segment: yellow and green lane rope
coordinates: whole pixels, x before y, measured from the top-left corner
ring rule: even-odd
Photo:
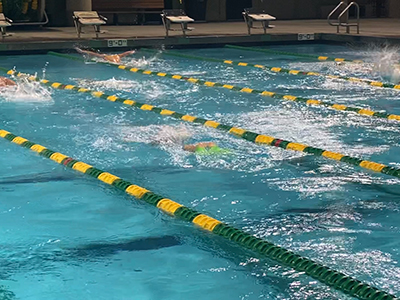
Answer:
[[[238,229],[202,213],[196,211],[146,189],[122,179],[112,174],[96,168],[83,162],[30,141],[20,136],[17,136],[5,130],[0,130],[0,137],[20,146],[29,149],[43,157],[48,158],[59,164],[97,179],[118,189],[136,198],[154,206],[160,210],[170,215],[194,224],[205,230],[227,239],[243,247],[288,267],[292,268],[298,272],[303,272],[313,278],[339,291],[359,299],[384,300],[395,300],[395,296],[360,281],[340,272],[267,241],[256,237],[240,229]]]
[[[226,48],[230,48],[234,49],[245,50],[249,51],[266,53],[273,54],[290,56],[294,56],[307,58],[314,59],[321,61],[329,61],[342,62],[361,63],[365,63],[361,60],[353,60],[342,58],[335,58],[324,56],[312,55],[308,54],[296,53],[291,52],[279,51],[262,48],[246,47],[231,45],[225,45]]]
[[[312,71],[305,71],[289,69],[278,67],[273,67],[259,64],[255,64],[244,62],[204,57],[185,54],[174,51],[168,51],[164,50],[161,54],[165,55],[184,58],[196,60],[206,61],[226,64],[231,66],[250,67],[266,70],[277,73],[283,73],[293,75],[314,76],[327,78],[332,79],[338,79],[348,81],[354,83],[363,83],[375,87],[385,88],[400,89],[400,84],[395,84],[367,79],[352,77],[324,74],[318,72]],[[150,52],[154,53],[159,51],[155,50],[146,48],[142,48],[141,51]]]
[[[297,151],[318,156],[322,156],[329,159],[346,163],[376,172],[400,178],[400,169],[388,166],[383,164],[348,156],[343,154],[309,146],[304,144],[288,141],[269,136],[256,133],[241,128],[223,124],[218,122],[180,113],[166,109],[124,98],[113,95],[108,95],[100,91],[95,91],[81,87],[72,85],[67,85],[57,82],[52,82],[48,80],[41,80],[34,76],[29,76],[28,79],[32,81],[36,81],[56,89],[77,91],[77,92],[90,94],[95,97],[101,98],[113,102],[117,102],[146,111],[151,111],[163,116],[167,116],[187,122],[201,125],[217,129],[251,142],[258,144],[278,147],[283,149]],[[19,73],[14,70],[8,70],[7,75],[26,76],[28,74]],[[8,69],[0,68],[3,72]]]
[[[220,87],[231,90],[245,93],[256,94],[277,99],[302,103],[309,105],[327,107],[335,110],[351,112],[366,116],[370,116],[392,120],[400,121],[400,115],[391,114],[384,112],[379,112],[357,107],[353,107],[340,104],[335,104],[318,100],[290,95],[280,94],[274,92],[258,90],[254,89],[215,82],[207,81],[181,75],[141,69],[137,68],[132,68],[128,66],[112,64],[107,62],[97,62],[99,63],[109,65],[124,70],[145,75],[148,75],[171,78],[177,80],[184,81],[199,85],[211,87]],[[54,52],[48,52],[48,54],[69,59],[80,61],[85,61],[82,58]]]

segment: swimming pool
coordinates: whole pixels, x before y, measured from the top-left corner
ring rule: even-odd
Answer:
[[[398,269],[399,251],[396,217],[398,210],[398,179],[325,159],[270,147],[259,146],[214,130],[185,123],[71,91],[50,90],[23,82],[23,92],[2,92],[1,112],[2,128],[109,172],[214,217],[395,294],[400,294]],[[5,299],[187,299],[203,299],[205,294],[209,299],[346,299],[344,295],[331,290],[311,278],[261,258],[228,242],[161,213],[99,182],[64,168],[12,144],[1,142],[0,206],[2,231],[0,293]],[[103,91],[180,112],[211,119],[266,134],[399,167],[398,125],[394,122],[226,90],[126,72],[99,64],[75,62],[52,56],[37,55],[0,57],[1,66],[43,76],[47,79]],[[226,83],[386,111],[399,115],[398,91],[321,78],[294,76],[150,54],[139,51],[129,63],[160,71],[181,74]],[[368,66],[358,67],[273,55],[221,48],[216,49],[179,50],[189,54],[244,61],[280,67],[377,78],[368,73]],[[174,131],[168,125],[189,132],[189,143],[212,140],[233,152],[229,156],[197,156],[187,153],[174,143],[154,143],[159,134],[174,136]],[[370,60],[377,55],[372,51],[361,52],[344,46],[304,45],[300,46],[274,46],[273,49]]]

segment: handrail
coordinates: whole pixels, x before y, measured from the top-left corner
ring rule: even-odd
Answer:
[[[346,33],[350,33],[350,27],[352,26],[356,26],[357,28],[357,34],[359,34],[359,27],[360,13],[360,9],[359,5],[355,2],[354,1],[348,4],[344,9],[339,15],[337,21],[338,22],[332,22],[331,18],[343,5],[347,5],[345,1],[341,1],[331,12],[328,16],[327,20],[329,24],[329,25],[338,27],[337,28],[337,33],[339,33],[339,29],[341,25],[342,26],[346,27]],[[357,22],[353,24],[349,24],[348,18],[346,18],[346,23],[343,23],[341,19],[344,15],[348,13],[349,9],[353,6],[356,6],[357,16]]]
[[[348,11],[353,5],[356,7],[357,17],[357,33],[359,33],[359,27],[360,13],[360,9],[359,4],[353,1],[347,6],[339,16],[338,19],[340,27],[341,26],[343,26],[341,20],[341,16],[342,18],[344,14],[348,12]],[[348,25],[349,23],[347,19],[347,25],[345,25],[347,28],[346,32],[349,33],[349,31],[350,27]]]
[[[331,18],[336,11],[343,5],[346,3],[343,1],[341,1],[331,12],[328,16],[327,20],[329,24],[329,25],[334,26],[339,26],[340,24],[340,20],[338,20],[338,24],[331,22]]]

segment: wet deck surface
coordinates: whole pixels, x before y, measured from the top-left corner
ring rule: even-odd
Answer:
[[[400,19],[362,19],[360,23],[360,32],[358,36],[353,26],[350,34],[345,34],[345,28],[341,28],[342,33],[336,34],[336,27],[329,26],[326,20],[304,20],[274,21],[270,23],[277,27],[267,30],[267,35],[262,34],[263,30],[257,29],[253,30],[251,37],[247,33],[247,28],[244,22],[202,23],[195,23],[191,26],[195,28],[185,39],[180,31],[171,32],[169,38],[165,38],[165,32],[162,25],[103,26],[104,33],[100,34],[99,39],[95,39],[95,35],[92,27],[85,27],[85,32],[79,40],[74,27],[46,27],[26,28],[12,27],[7,31],[13,35],[5,38],[0,44],[0,51],[37,50],[51,50],[67,48],[76,43],[97,47],[107,47],[107,39],[125,39],[129,41],[128,46],[147,46],[157,44],[178,45],[185,44],[231,43],[297,41],[297,33],[318,33],[314,39],[329,40],[347,42],[368,41],[372,38],[381,41],[387,40],[393,43],[400,42]]]

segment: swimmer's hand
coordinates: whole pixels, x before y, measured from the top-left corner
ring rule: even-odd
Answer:
[[[129,51],[122,53],[118,55],[120,58],[128,56],[135,53],[136,51],[137,50],[132,50],[130,51]]]

